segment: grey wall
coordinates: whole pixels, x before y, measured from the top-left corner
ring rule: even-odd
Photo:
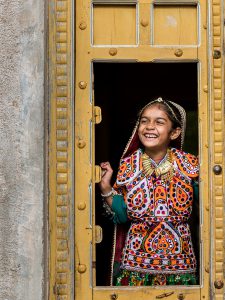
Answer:
[[[0,0],[0,300],[31,300],[44,299],[42,290],[43,286],[43,225],[44,173],[43,148],[44,124],[44,0]]]

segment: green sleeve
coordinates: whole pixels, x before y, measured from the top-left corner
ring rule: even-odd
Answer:
[[[193,191],[193,196],[195,197],[193,197],[195,201],[199,199],[199,183],[197,181],[193,181],[192,183]]]
[[[112,206],[112,210],[113,210],[115,214],[113,220],[113,222],[117,224],[126,223],[128,219],[127,216],[127,208],[122,195],[114,195],[113,198]]]

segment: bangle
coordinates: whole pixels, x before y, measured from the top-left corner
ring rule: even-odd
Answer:
[[[104,201],[103,203],[104,213],[105,216],[111,218],[109,219],[113,219],[113,218],[115,214],[115,212],[113,212],[111,208],[107,203],[107,202]]]
[[[112,187],[111,191],[105,194],[101,194],[102,197],[105,198],[109,197],[114,194],[114,190]]]

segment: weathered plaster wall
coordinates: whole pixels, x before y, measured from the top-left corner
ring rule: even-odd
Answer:
[[[44,0],[0,0],[0,300],[44,300],[42,289],[43,285],[43,195],[44,187],[43,169],[44,107],[44,22]]]

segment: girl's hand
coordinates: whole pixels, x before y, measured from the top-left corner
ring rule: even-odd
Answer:
[[[101,190],[102,194],[106,194],[110,192],[112,190],[111,181],[112,176],[113,172],[113,171],[109,162],[102,162],[100,165],[100,166],[102,170],[102,176],[101,180],[99,184],[99,186]]]

